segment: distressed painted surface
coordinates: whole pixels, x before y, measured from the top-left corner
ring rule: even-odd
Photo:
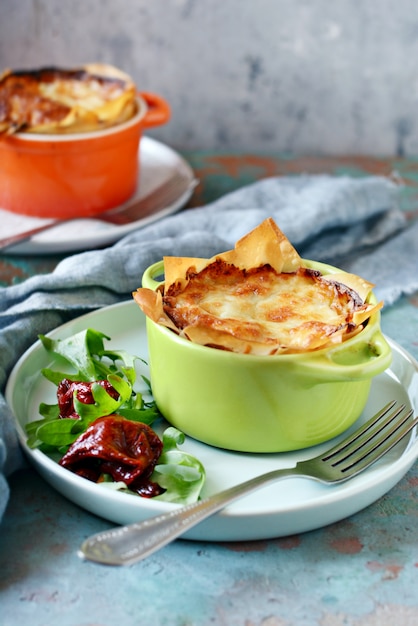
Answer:
[[[267,541],[236,543],[211,543],[178,541],[141,563],[127,569],[111,568],[80,561],[77,555],[78,546],[90,534],[108,528],[108,523],[78,508],[52,489],[30,468],[23,470],[11,477],[11,500],[0,530],[0,625],[11,626],[21,623],[27,626],[115,626],[295,626],[415,626],[418,622],[418,504],[418,467],[417,463],[398,485],[376,503],[354,516],[323,529],[300,535]],[[297,158],[200,152],[187,155],[201,181],[190,205],[195,206],[208,202],[237,187],[265,176],[303,171],[358,175],[378,173],[387,175],[396,169],[407,183],[402,197],[403,209],[412,216],[416,216],[418,163],[413,159],[327,158]],[[416,294],[383,312],[383,330],[418,358],[418,298]],[[54,268],[59,258],[17,258],[5,256],[0,259],[1,277],[5,284]]]
[[[344,626],[391,626],[395,623],[414,626],[418,619],[418,551],[416,541],[418,525],[418,471],[416,467],[384,498],[356,516],[321,530],[298,536],[269,541],[224,544],[178,541],[143,562],[127,569],[109,568],[79,561],[76,552],[80,543],[88,534],[106,528],[109,524],[77,508],[55,492],[30,470],[16,475],[12,482],[12,498],[0,537],[0,597],[2,626],[13,626],[17,623],[40,626],[58,623],[62,626],[111,626],[115,624],[157,626]]]
[[[172,103],[173,117],[171,124],[152,133],[178,149],[214,149],[267,150],[317,154],[385,154],[412,155],[418,152],[417,100],[418,6],[414,0],[352,2],[348,0],[273,0],[213,2],[206,0],[91,0],[68,2],[57,0],[2,0],[2,18],[0,22],[0,67],[31,67],[45,65],[72,65],[94,61],[110,62],[131,73],[141,90],[158,92]]]

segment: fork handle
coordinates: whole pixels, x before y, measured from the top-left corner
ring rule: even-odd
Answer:
[[[35,228],[0,239],[0,250],[4,250],[18,243],[26,241],[35,235],[51,228],[55,225],[59,223],[64,222],[64,220],[54,221],[49,222]]]
[[[285,477],[300,473],[297,467],[275,470],[229,488],[212,496],[161,515],[136,523],[104,531],[93,535],[83,542],[80,548],[80,556],[96,562],[111,565],[130,565],[147,557],[174,540],[191,528],[232,502],[266,484]]]

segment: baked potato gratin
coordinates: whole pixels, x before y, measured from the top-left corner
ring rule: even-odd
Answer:
[[[100,130],[129,120],[137,111],[135,84],[129,76],[111,65],[101,64],[89,64],[79,68],[65,69],[52,67],[33,70],[6,70],[0,77],[0,136],[13,134],[17,132],[55,134],[87,132]]]
[[[269,355],[304,352],[326,348],[349,339],[362,330],[370,316],[381,308],[383,303],[367,302],[373,285],[359,276],[343,272],[325,273],[309,268],[309,262],[303,260],[273,220],[269,218],[237,242],[234,249],[209,259],[173,257],[164,257],[165,282],[155,290],[141,288],[132,294],[138,305],[151,320],[172,330],[190,341],[207,346],[245,354]]]

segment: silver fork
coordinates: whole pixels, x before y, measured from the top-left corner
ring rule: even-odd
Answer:
[[[387,405],[371,418],[361,427],[334,447],[314,458],[298,462],[293,468],[279,469],[261,475],[194,503],[144,521],[100,532],[88,538],[80,547],[79,556],[86,559],[108,565],[130,565],[145,558],[166,545],[206,518],[223,509],[226,505],[268,483],[287,477],[296,475],[308,477],[324,483],[339,483],[348,480],[368,468],[401,441],[418,423],[418,417],[411,419],[414,411],[406,409],[405,405],[397,406],[394,400]]]
[[[198,181],[187,176],[183,172],[176,170],[167,180],[145,196],[130,204],[127,202],[123,208],[111,209],[92,217],[95,219],[116,225],[122,225],[127,224],[150,215],[157,211],[169,206],[178,199],[184,193],[192,189],[196,186]],[[39,233],[47,230],[59,224],[65,223],[73,220],[54,220],[47,223],[23,232],[0,239],[0,250],[3,250],[16,244],[26,240]]]

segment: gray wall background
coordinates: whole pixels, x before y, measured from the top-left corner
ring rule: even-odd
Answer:
[[[140,90],[157,92],[171,103],[173,116],[170,124],[148,133],[178,149],[199,150],[291,152],[298,154],[418,155],[418,2],[412,0],[159,0],[0,0],[0,68],[33,68],[45,65],[73,66],[92,61],[112,63],[131,74]]]

